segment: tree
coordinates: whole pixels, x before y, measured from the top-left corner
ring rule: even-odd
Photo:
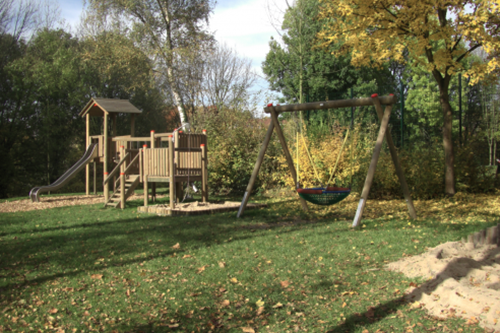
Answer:
[[[467,76],[473,77],[471,83],[476,83],[486,75],[500,67],[499,58],[493,57],[485,64],[476,62],[471,65],[470,69],[464,70],[463,62],[475,49],[482,48],[489,54],[499,53],[500,47],[500,23],[499,8],[496,3],[484,0],[448,1],[443,0],[424,2],[413,0],[404,2],[392,0],[368,1],[362,0],[324,0],[320,15],[324,20],[325,26],[319,37],[323,39],[323,46],[339,43],[343,46],[338,53],[348,53],[352,55],[352,64],[359,66],[381,66],[391,59],[405,63],[404,52],[408,51],[409,60],[420,65],[432,74],[438,85],[443,122],[443,141],[445,156],[445,193],[450,196],[455,194],[454,158],[452,136],[452,127],[453,111],[450,104],[449,91],[451,79],[455,74],[462,72]]]
[[[116,17],[130,20],[138,40],[155,60],[158,73],[160,78],[164,78],[166,84],[177,106],[182,125],[188,121],[180,91],[179,80],[183,79],[182,65],[186,59],[198,56],[202,45],[211,43],[213,39],[204,29],[214,4],[212,0],[147,0],[143,1],[129,0],[90,0],[90,5],[96,10],[97,14],[104,16],[115,13]]]
[[[217,106],[217,108],[224,108],[242,109],[247,101],[249,89],[253,86],[256,80],[256,75],[252,69],[251,59],[242,58],[233,50],[226,45],[222,44],[215,47],[211,52],[207,53],[207,58],[204,70],[203,85],[203,101],[205,105],[212,106]]]

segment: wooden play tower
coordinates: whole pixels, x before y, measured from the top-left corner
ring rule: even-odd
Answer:
[[[99,98],[92,98],[79,115],[86,118],[86,146],[96,151],[86,163],[86,194],[90,194],[90,184],[91,176],[90,163],[93,163],[93,178],[94,194],[97,190],[97,163],[103,163],[103,189],[105,206],[119,207],[123,209],[127,198],[131,196],[139,184],[143,182],[144,192],[144,205],[148,206],[150,190],[152,199],[156,200],[156,183],[170,183],[170,208],[174,208],[176,201],[181,200],[183,184],[197,181],[201,181],[201,191],[203,203],[208,201],[207,181],[208,177],[207,166],[207,137],[205,129],[202,134],[184,133],[178,130],[168,133],[156,133],[152,130],[149,137],[135,137],[135,116],[142,112],[127,100]],[[117,117],[119,113],[130,114],[131,128],[131,135],[117,136]],[[90,117],[103,117],[102,131],[100,135],[90,135]],[[109,129],[109,123],[110,119],[112,123],[110,136]]]

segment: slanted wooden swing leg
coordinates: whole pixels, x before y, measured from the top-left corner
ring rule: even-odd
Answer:
[[[366,202],[373,180],[381,149],[388,125],[391,112],[392,108],[392,105],[387,105],[382,119],[376,143],[367,175],[362,192],[360,200],[353,223],[352,227],[357,227],[360,223],[362,215]]]
[[[403,170],[401,166],[393,140],[390,131],[386,131],[386,141],[388,145],[395,169],[400,182],[402,192],[403,192],[405,200],[406,201],[409,213],[411,219],[416,219],[417,217],[416,211],[413,203]],[[374,98],[374,105],[379,119],[382,123],[384,113],[378,96]]]
[[[273,132],[274,126],[273,122],[271,122],[266,133],[265,138],[263,142],[255,165],[249,183],[247,187],[241,204],[237,216],[238,218],[242,215],[247,205],[250,194],[253,188],[253,186],[257,177],[267,149],[269,143]]]
[[[297,177],[295,167],[284,136],[281,127],[279,123],[277,112],[275,111],[274,107],[270,107],[271,117],[279,139],[282,146],[283,151],[284,151],[288,166],[290,170],[292,178],[295,183],[295,188],[297,188]],[[306,201],[300,196],[299,199],[301,206],[304,211],[308,211],[308,207]]]

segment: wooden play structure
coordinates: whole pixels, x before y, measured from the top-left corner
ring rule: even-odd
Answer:
[[[296,188],[298,188],[296,170],[278,119],[278,115],[283,112],[304,111],[312,111],[326,109],[367,106],[374,105],[380,122],[380,127],[372,157],[356,213],[353,223],[353,227],[359,226],[373,180],[377,164],[384,138],[385,137],[407,205],[409,212],[410,218],[415,219],[416,213],[401,165],[388,126],[393,104],[397,101],[393,95],[379,97],[376,93],[369,98],[365,98],[327,101],[279,106],[274,106],[270,105],[264,108],[264,112],[271,115],[272,120],[269,126],[260,150],[255,166],[240,206],[237,217],[242,215],[248,203],[249,197],[258,174],[274,129],[275,129],[281,144],[284,154],[293,179],[296,181]],[[303,210],[308,211],[307,202],[301,197],[299,197],[300,202]],[[385,104],[385,110],[381,106]]]
[[[127,100],[99,98],[92,98],[79,114],[86,119],[86,142],[87,150],[83,157],[58,180],[49,186],[34,188],[30,194],[33,201],[37,201],[40,192],[54,190],[62,186],[85,166],[86,171],[86,194],[89,195],[91,175],[90,164],[93,164],[93,191],[97,194],[97,163],[103,163],[103,182],[104,202],[105,206],[119,207],[123,209],[127,198],[131,196],[141,182],[144,188],[144,206],[148,205],[150,187],[152,200],[156,200],[156,183],[169,183],[170,197],[170,208],[174,208],[176,201],[182,201],[183,183],[191,183],[195,181],[201,181],[201,191],[203,203],[208,201],[207,181],[208,177],[207,166],[207,137],[205,129],[202,134],[184,133],[178,129],[170,133],[156,133],[152,130],[149,137],[135,137],[135,116],[142,113]],[[130,114],[131,128],[131,135],[117,136],[117,117],[119,113]],[[90,135],[90,117],[103,117],[100,135]],[[111,136],[109,131],[111,126]]]

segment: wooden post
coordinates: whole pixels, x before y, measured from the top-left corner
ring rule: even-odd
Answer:
[[[88,149],[91,140],[90,139],[90,116],[88,112],[86,115],[86,132],[85,149]],[[86,181],[85,179],[86,187],[86,195],[90,195],[90,166],[87,162],[85,169]]]
[[[93,185],[94,195],[97,195],[97,163],[94,159],[93,166]]]
[[[274,124],[271,120],[263,142],[253,171],[242,200],[237,216],[239,218],[243,213],[247,205],[249,198],[251,192],[254,184],[257,177],[267,149],[269,143],[274,129]]]
[[[153,130],[152,129],[150,133],[151,139],[151,149],[154,149],[156,146],[155,135],[155,131]],[[155,202],[156,200],[156,184],[154,181],[151,185],[152,195],[152,201]],[[150,160],[149,162],[151,162]]]
[[[287,144],[279,123],[278,117],[274,107],[270,107],[271,117],[274,124],[275,129],[281,143],[283,151],[285,155],[287,162],[289,168],[297,189],[298,184],[295,167],[291,156],[287,146]],[[299,196],[299,200],[303,210],[308,212],[308,207],[306,202],[303,198]]]
[[[148,177],[146,174],[146,166],[147,162],[145,156],[144,157],[143,161],[144,165],[141,173],[142,174],[143,188],[144,206],[148,206]],[[143,155],[147,148],[147,145],[143,145]]]
[[[401,188],[405,198],[409,212],[410,218],[415,220],[417,217],[416,212],[414,207],[409,189],[406,181],[405,176],[398,157],[397,151],[393,142],[392,136],[390,131],[388,129],[385,136],[396,171],[398,177],[400,182]],[[382,107],[377,94],[373,94],[372,96],[377,113],[380,122],[382,122],[383,116],[384,115]]]
[[[120,167],[120,203],[121,209],[124,209],[125,207],[125,163],[122,163]],[[124,146],[120,146],[120,154],[121,160],[125,155],[125,148]]]
[[[205,146],[205,156],[204,154],[205,160],[205,166],[204,170],[205,174],[205,185],[206,197],[204,202],[208,202],[209,201],[209,197],[208,193],[209,189],[208,184],[208,146]],[[203,135],[205,135],[205,143],[208,145],[207,129],[203,129],[202,132]]]
[[[175,167],[174,158],[175,152],[174,145],[172,141],[173,136],[171,134],[169,137],[169,141],[168,152],[169,154],[168,159],[170,175],[169,186],[169,196],[170,208],[174,210],[175,190]]]
[[[108,163],[109,159],[108,130],[108,115],[107,113],[103,111],[104,116],[103,114],[104,120],[103,119],[104,133],[104,154],[103,169],[103,173],[105,179],[108,175]],[[105,203],[107,203],[109,199],[109,182],[107,182],[104,186],[104,197]]]
[[[392,105],[387,105],[382,119],[377,139],[372,158],[362,192],[360,200],[353,223],[352,227],[357,227],[360,223],[362,215],[366,202],[373,180],[379,156],[382,146],[383,140],[385,136],[388,125],[391,112],[392,108]]]
[[[144,176],[143,185],[143,192],[144,202],[144,206],[148,206],[148,175]]]
[[[182,182],[175,182],[174,185],[175,186],[176,202],[180,202],[182,199],[183,193]],[[182,131],[175,131],[174,142],[174,147],[179,149],[180,145],[180,138],[179,133],[182,133]],[[174,151],[174,163],[176,167],[176,169],[179,165],[180,160],[180,156],[179,152]]]
[[[201,155],[201,159],[202,179],[202,202],[207,202],[208,200],[207,185],[207,174],[208,176],[207,169],[207,154],[205,144],[201,144],[200,147],[202,150]]]

